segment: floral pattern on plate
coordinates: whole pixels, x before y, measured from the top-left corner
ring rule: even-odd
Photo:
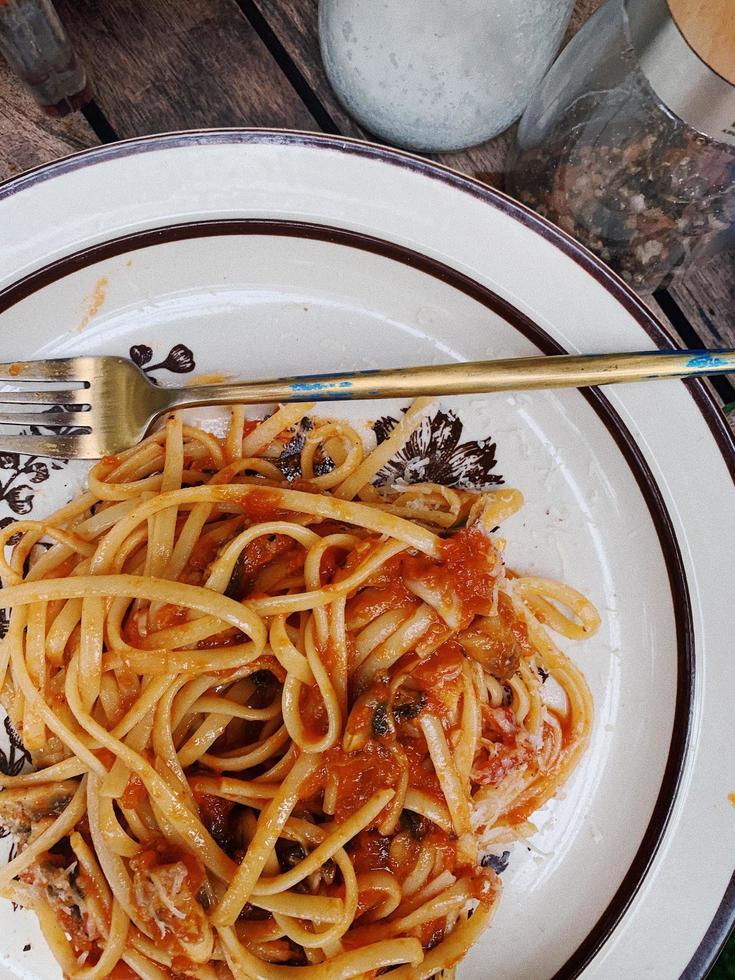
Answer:
[[[497,465],[496,444],[491,438],[462,442],[463,424],[458,415],[450,409],[446,411],[439,409],[432,418],[425,417],[400,451],[377,475],[376,483],[399,485],[432,482],[454,488],[479,490],[504,483],[503,477],[493,471]],[[399,421],[389,415],[376,420],[373,427],[379,445],[387,439]]]

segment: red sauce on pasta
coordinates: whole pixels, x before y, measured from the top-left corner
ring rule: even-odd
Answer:
[[[382,564],[366,582],[379,589],[394,589],[397,595],[410,594],[405,585],[406,580],[418,580],[435,593],[449,606],[458,600],[463,619],[469,622],[475,614],[490,614],[496,580],[501,567],[496,550],[482,527],[474,525],[460,530],[441,542],[439,557],[435,558],[409,551],[403,552]],[[364,561],[369,552],[367,548],[360,560]],[[354,563],[358,549],[350,557]]]
[[[243,512],[251,523],[261,523],[286,519],[290,513],[281,507],[279,492],[267,489],[257,489],[239,493],[238,499]]]
[[[428,702],[428,710],[439,716],[443,716],[457,705],[463,686],[463,666],[465,659],[461,646],[455,640],[450,640],[422,660],[412,672],[412,677],[417,686],[424,692]]]
[[[490,610],[490,601],[498,573],[497,552],[480,524],[462,529],[443,541],[441,547],[441,559],[445,574],[445,587],[451,588],[458,596],[465,612],[475,614],[487,614]]]
[[[299,712],[305,729],[308,736],[315,740],[325,735],[328,727],[328,718],[326,709],[321,695],[304,685],[300,691],[299,702]]]
[[[130,968],[127,964],[120,960],[109,975],[109,980],[139,980],[139,974]]]
[[[158,612],[156,619],[156,629],[162,629],[182,624],[188,620],[189,616],[189,610],[184,607],[170,604],[164,604]]]
[[[444,919],[436,919],[424,923],[419,930],[419,937],[423,948],[428,951],[434,948],[444,938],[445,930],[445,923]]]
[[[115,761],[115,756],[113,752],[105,748],[101,748],[93,750],[93,754],[97,757],[108,770],[111,768]]]
[[[403,749],[408,759],[409,783],[410,787],[424,792],[438,800],[443,799],[441,788],[433,767],[428,759],[428,751],[424,739],[406,739]]]
[[[354,752],[344,752],[339,746],[332,750],[331,769],[337,776],[338,786],[334,816],[336,821],[341,823],[372,798],[378,791],[387,787],[393,787],[397,781],[399,773],[394,757],[386,748],[374,741],[369,741],[364,749]]]
[[[356,751],[345,751],[340,744],[324,753],[320,767],[307,780],[302,791],[302,800],[312,796],[325,786],[328,776],[336,777],[337,785],[334,818],[337,823],[342,823],[381,790],[394,787],[400,775],[400,768],[395,757],[388,747],[375,740],[369,740],[364,747]],[[369,826],[376,826],[380,819],[379,814]]]
[[[120,799],[121,806],[128,809],[135,809],[137,805],[144,801],[147,795],[147,792],[141,779],[136,774],[131,774]]]
[[[196,896],[205,878],[204,869],[200,862],[187,852],[169,840],[159,839],[129,859],[129,863],[133,884],[133,897],[137,911],[143,921],[147,922],[160,933],[162,928],[164,933],[160,941],[163,947],[173,952],[181,952],[181,942],[194,941],[199,937],[202,912]],[[176,914],[171,911],[171,905],[174,898]]]

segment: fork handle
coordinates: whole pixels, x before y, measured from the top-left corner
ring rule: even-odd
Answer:
[[[214,385],[167,390],[171,399],[165,410],[208,404],[259,403],[367,399],[429,395],[486,393],[498,391],[564,387],[581,387],[669,378],[682,378],[735,372],[735,349],[714,350],[665,351],[618,354],[539,356],[499,360],[303,376],[264,381]]]

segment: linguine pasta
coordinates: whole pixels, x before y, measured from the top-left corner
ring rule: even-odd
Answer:
[[[358,432],[338,420],[301,425],[297,464],[285,478],[275,461],[310,405],[287,405],[255,424],[236,406],[223,440],[172,415],[163,428],[134,448],[94,465],[85,492],[44,521],[20,521],[1,531],[0,568],[11,625],[0,649],[1,700],[34,760],[34,771],[1,777],[0,818],[18,840],[18,855],[0,871],[0,893],[33,910],[65,976],[84,980],[173,977],[343,980],[389,973],[394,980],[419,980],[452,970],[490,921],[501,891],[492,848],[533,832],[532,813],[557,792],[584,751],[593,713],[585,679],[550,637],[580,639],[598,628],[598,614],[582,595],[561,582],[523,576],[505,566],[499,526],[523,504],[517,490],[472,492],[428,484],[378,488],[374,478],[422,421],[428,403],[420,399],[379,447],[368,453]]]

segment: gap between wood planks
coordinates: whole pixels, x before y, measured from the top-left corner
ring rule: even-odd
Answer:
[[[88,68],[96,94],[97,112],[89,120],[103,139],[112,139],[114,131],[121,139],[186,129],[255,126],[318,130],[319,125],[235,0],[196,0],[185,4],[177,0],[105,0],[104,5],[92,0],[54,0],[74,45]]]
[[[654,298],[684,343],[691,349],[704,348],[708,346],[699,335],[692,324],[681,309],[678,303],[669,290],[663,289],[654,293]],[[709,381],[724,405],[735,401],[735,388],[727,375],[712,376]]]
[[[81,111],[88,124],[100,141],[105,144],[119,141],[120,138],[116,131],[109,121],[101,108],[95,98],[89,103],[82,108]]]
[[[310,86],[296,63],[291,57],[253,0],[234,0],[268,49],[297,94],[305,104],[321,129],[326,133],[337,135],[343,135],[337,124],[314,90]]]

